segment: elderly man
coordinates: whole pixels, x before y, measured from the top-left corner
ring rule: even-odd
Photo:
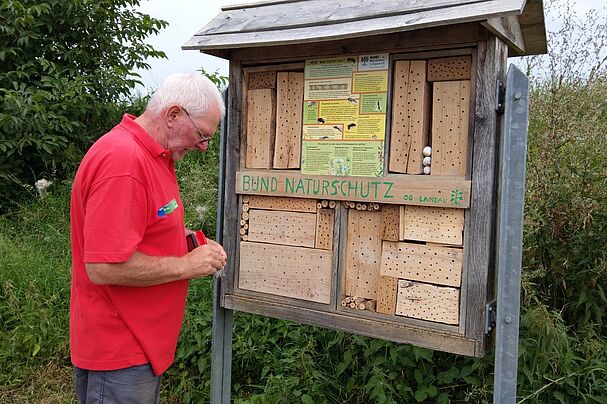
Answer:
[[[172,364],[183,316],[189,279],[212,275],[225,266],[227,256],[222,246],[211,240],[188,252],[183,209],[173,163],[190,150],[205,151],[225,111],[221,95],[211,81],[197,73],[170,76],[153,95],[144,113],[139,117],[125,115],[120,123],[96,142],[85,155],[74,180],[71,198],[72,281],[70,316],[70,341],[71,359],[75,369],[76,394],[81,403],[158,403],[160,376]]]

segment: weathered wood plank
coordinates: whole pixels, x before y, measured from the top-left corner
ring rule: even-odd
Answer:
[[[316,215],[311,213],[291,212],[283,211],[249,210],[249,222],[248,237],[249,241],[314,248],[315,244],[316,224]]]
[[[478,41],[487,39],[489,34],[488,30],[479,30],[478,23],[446,25],[439,30],[432,28],[418,30],[410,32],[402,32],[366,37],[364,41],[356,38],[323,41],[320,48],[317,43],[300,43],[267,47],[243,48],[233,49],[228,52],[220,49],[214,50],[205,50],[206,53],[229,59],[245,60],[249,63],[273,63],[290,62],[308,59],[312,53],[315,57],[332,56],[343,54],[345,48],[351,54],[387,52],[391,53],[408,52],[433,51],[447,47],[463,48],[468,47],[476,47]]]
[[[263,195],[278,197],[312,198],[334,200],[354,200],[364,202],[376,202],[386,204],[400,204],[426,206],[462,208],[468,208],[470,181],[459,178],[452,178],[412,175],[390,175],[381,178],[371,177],[346,177],[303,175],[294,171],[276,171],[248,170],[237,173],[236,189],[238,194]]]
[[[244,4],[240,7],[222,7],[223,14],[230,15],[230,19],[214,19],[206,27],[206,33],[213,34],[236,32],[252,32],[272,28],[316,25],[320,24],[324,25],[344,20],[351,21],[380,17],[384,15],[403,14],[412,14],[431,7],[448,7],[458,2],[451,0],[420,0],[413,3],[404,3],[398,0],[365,0],[363,8],[360,1],[346,0],[340,1],[339,7],[326,7],[326,3],[321,0],[310,0],[306,1],[293,1],[261,2],[257,5],[253,4]],[[472,0],[467,0],[460,3],[472,2]]]
[[[439,208],[412,206],[405,207],[404,222],[404,235],[403,239],[457,245],[461,246],[463,242],[464,215],[464,210],[459,209]]]
[[[471,56],[461,56],[437,58],[428,60],[428,81],[434,82],[435,81],[444,81],[467,80],[471,80]]]
[[[524,13],[518,18],[525,44],[526,50],[526,54],[543,54],[547,53],[547,48],[546,31],[544,17],[543,0],[528,0],[525,4]],[[513,54],[509,54],[509,56],[516,56]]]
[[[459,320],[459,290],[455,288],[439,286],[404,280],[399,280],[398,285],[398,293],[396,311],[396,315],[404,316],[449,324],[458,324]]]
[[[481,24],[508,44],[510,48],[509,56],[525,54],[525,44],[520,24],[518,18],[515,16],[506,16],[504,17],[498,17],[489,19]]]
[[[239,288],[322,303],[328,304],[330,300],[331,289],[332,253],[324,250],[296,247],[271,245],[248,242],[240,242],[240,259]]]
[[[315,243],[315,248],[333,251],[333,245],[335,213],[335,209],[319,209],[317,215],[317,221]]]
[[[294,7],[289,7],[289,13],[275,14],[275,7],[268,7],[261,11],[270,11],[269,15],[260,14],[253,18],[251,11],[243,10],[241,24],[237,23],[237,12],[231,13],[228,21],[223,12],[184,45],[183,49],[229,49],[253,46],[286,44],[295,42],[310,41],[318,42],[324,40],[348,38],[434,27],[471,21],[476,21],[499,16],[519,14],[525,0],[496,0],[476,1],[470,0],[466,2],[449,0],[450,6],[442,9],[433,8],[412,10],[408,12],[385,13],[385,2],[381,2],[381,14],[372,16],[366,7],[360,7],[360,2],[353,0],[347,1],[365,13],[360,19],[344,19],[343,8],[327,8],[321,0],[304,1],[309,15],[313,16],[316,22],[301,23],[300,15],[291,11]],[[338,18],[332,17],[319,18],[324,13],[320,10],[332,13],[338,13]],[[403,10],[403,2],[393,1],[399,10]],[[225,26],[222,33],[218,25]]]
[[[228,88],[228,95],[227,118],[225,160],[225,178],[223,220],[223,233],[222,244],[226,251],[234,252],[234,256],[228,259],[221,280],[221,290],[220,303],[224,305],[224,296],[234,290],[235,277],[237,276],[238,244],[240,238],[239,227],[241,216],[238,195],[235,194],[235,180],[236,172],[242,168],[240,164],[241,157],[240,136],[242,124],[243,77],[241,65],[237,62],[229,64],[229,76],[231,84]]]
[[[431,90],[426,80],[426,61],[406,61],[396,61],[393,74],[392,111],[389,162],[389,170],[393,172],[416,174],[421,174],[423,170],[422,159],[423,161],[422,148],[428,144],[428,135],[430,119],[430,112]]]
[[[275,90],[271,89],[259,89],[255,90],[249,90],[247,94],[247,122],[246,143],[247,147],[245,168],[271,168],[273,153],[275,134],[276,99]]]
[[[460,286],[463,261],[463,249],[435,246],[430,244],[426,245],[383,241],[380,275],[404,279],[457,287]]]
[[[467,79],[462,81],[437,82],[433,83],[434,90],[433,95],[432,140],[432,167],[431,176],[454,176],[465,177],[467,168],[468,150],[468,132],[470,93],[470,83]]]
[[[379,313],[394,315],[395,313],[397,297],[398,285],[398,279],[393,277],[381,276],[380,277],[378,285],[377,300],[377,306],[376,311]]]
[[[376,299],[381,257],[381,212],[358,211],[351,208],[348,212],[348,223],[346,240],[345,285],[345,295],[350,296],[363,297],[369,299]]]
[[[302,120],[304,81],[304,74],[299,72],[278,72],[276,119],[276,138],[275,142],[273,168],[279,169],[300,168],[301,152]]]
[[[498,145],[497,123],[495,107],[495,99],[497,80],[505,80],[507,61],[507,46],[497,38],[493,38],[488,41],[479,43],[477,62],[474,138],[473,164],[474,170],[472,177],[474,195],[470,212],[470,223],[465,228],[464,240],[466,283],[466,335],[478,340],[476,348],[479,355],[485,355],[485,338],[484,331],[486,314],[485,309],[492,286],[489,281],[489,271],[494,268],[495,252],[495,229],[497,173],[496,156]]]
[[[250,195],[248,201],[250,208],[254,208],[268,210],[274,210],[298,212],[302,212],[315,213],[317,210],[317,199],[286,198],[282,197],[271,197],[254,195]]]
[[[425,327],[412,326],[402,323],[387,322],[380,319],[373,319],[360,313],[349,313],[345,311],[339,312],[315,310],[294,305],[286,305],[273,302],[233,295],[226,297],[226,308],[266,316],[290,320],[301,323],[323,327],[401,343],[406,343],[421,347],[470,356],[477,356],[474,350],[475,341],[458,334],[431,330]]]

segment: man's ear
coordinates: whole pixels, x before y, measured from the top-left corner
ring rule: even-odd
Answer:
[[[176,105],[172,105],[168,107],[166,111],[165,116],[167,120],[167,124],[170,128],[174,122],[177,118],[177,117],[180,113],[182,108],[180,106]]]

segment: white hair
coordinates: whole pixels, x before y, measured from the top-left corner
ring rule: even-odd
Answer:
[[[187,110],[191,115],[199,117],[207,112],[214,104],[218,107],[222,118],[225,114],[225,108],[222,96],[218,89],[211,80],[199,73],[185,73],[183,74],[173,74],[169,76],[150,98],[146,110],[155,115],[159,114],[166,108],[174,104],[178,104]]]

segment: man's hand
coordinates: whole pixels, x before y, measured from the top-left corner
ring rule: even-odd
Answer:
[[[207,238],[207,244],[198,247],[193,250],[186,256],[189,260],[189,264],[191,268],[192,272],[191,278],[197,278],[202,276],[211,275],[224,268],[227,260],[227,254],[221,245],[215,241]]]

